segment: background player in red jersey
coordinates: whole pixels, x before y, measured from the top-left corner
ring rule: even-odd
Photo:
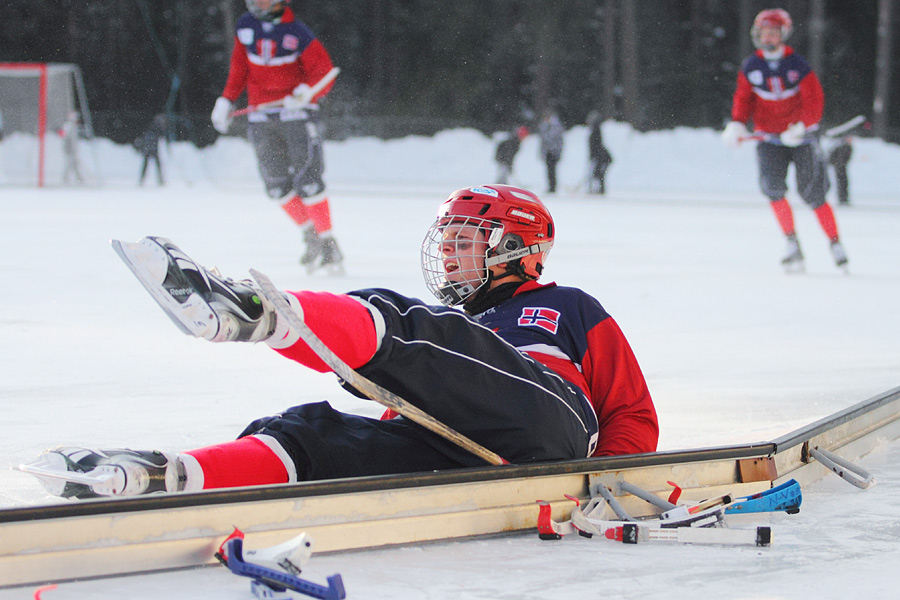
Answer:
[[[444,306],[430,306],[387,289],[366,289],[343,294],[303,291],[285,293],[285,297],[311,330],[350,367],[465,436],[515,464],[655,451],[658,437],[657,415],[642,373],[623,332],[596,299],[579,289],[538,282],[556,235],[554,220],[539,198],[526,190],[500,184],[458,189],[442,205],[422,244],[422,264],[426,285]],[[49,491],[65,496],[128,495],[445,469],[484,465],[483,460],[406,418],[389,414],[379,420],[339,412],[325,402],[298,406],[251,423],[237,440],[180,453],[62,448],[45,454],[45,463],[62,471],[115,470],[116,480],[91,487],[73,482]],[[178,309],[163,300],[159,303],[186,333],[214,341],[262,341],[285,357],[323,373],[330,369],[256,291],[253,283],[226,280],[198,265],[167,239],[147,238],[138,243],[124,245],[128,263],[146,265],[144,286],[157,298],[179,294]],[[184,298],[186,285],[210,304],[198,312],[198,302]]]
[[[818,130],[824,107],[824,93],[816,75],[806,60],[784,43],[792,31],[792,22],[788,13],[780,8],[760,11],[754,21],[750,36],[758,50],[744,61],[738,76],[730,122],[721,135],[726,145],[736,146],[750,135],[745,124],[752,119],[759,142],[757,149],[761,190],[768,197],[779,224],[787,239],[787,250],[782,262],[788,269],[803,269],[803,256],[796,233],[791,207],[786,199],[788,166],[792,161],[795,165],[798,193],[814,211],[829,241],[833,258],[839,267],[847,264],[847,256],[840,242],[834,214],[825,197],[829,187],[827,165],[818,140]]]
[[[260,172],[268,193],[303,230],[307,248],[300,262],[311,270],[321,267],[333,268],[341,263],[343,257],[333,236],[330,208],[323,178],[324,164],[317,102],[331,90],[331,83],[314,95],[310,89],[334,68],[329,54],[310,29],[287,6],[291,0],[247,0],[248,13],[241,16],[237,23],[229,74],[222,96],[217,99],[211,118],[214,127],[223,135],[231,125],[233,104],[246,88],[250,106],[281,100],[284,105],[251,112],[248,116],[250,140],[254,147]]]

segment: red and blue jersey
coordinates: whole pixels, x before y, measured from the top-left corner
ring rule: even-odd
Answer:
[[[280,99],[292,93],[299,84],[305,83],[311,86],[321,80],[333,67],[330,56],[308,26],[296,19],[289,7],[277,22],[261,21],[247,12],[238,19],[228,78],[222,96],[234,102],[246,88],[249,105],[255,105]],[[322,90],[315,98],[320,98],[330,91],[332,84]]]
[[[790,125],[801,120],[809,130],[817,125],[822,117],[824,106],[824,93],[818,78],[806,60],[795,52],[791,47],[785,46],[781,59],[769,60],[764,57],[762,50],[756,52],[745,60],[738,75],[737,87],[734,95],[731,119],[745,124],[752,119],[755,131],[763,133],[780,134]]]
[[[480,324],[493,330],[506,341],[582,389],[590,400],[598,418],[600,430],[599,443],[593,456],[626,454],[656,451],[659,422],[644,377],[631,348],[617,324],[596,299],[579,289],[527,281],[513,297],[475,317]]]

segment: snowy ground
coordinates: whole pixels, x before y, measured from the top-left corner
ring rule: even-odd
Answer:
[[[1,464],[11,468],[55,444],[185,449],[230,439],[251,419],[295,404],[324,399],[345,410],[376,416],[381,408],[344,395],[330,376],[305,371],[262,347],[212,344],[180,335],[108,247],[108,238],[135,240],[147,234],[169,236],[200,261],[239,277],[251,266],[268,273],[281,287],[339,291],[378,285],[425,298],[417,248],[438,204],[452,189],[493,180],[492,142],[469,130],[387,143],[355,139],[327,147],[335,230],[347,256],[346,277],[308,276],[297,267],[301,238],[284,216],[264,199],[247,144],[227,139],[201,153],[179,144],[168,158],[170,186],[134,188],[138,162],[132,151],[101,140],[94,151],[107,185],[90,189],[0,187],[0,268],[9,289],[0,298],[0,396],[6,410]],[[785,276],[777,265],[783,244],[770,210],[756,192],[752,147],[728,154],[709,131],[679,131],[640,135],[608,122],[607,141],[615,157],[608,198],[585,197],[575,189],[584,170],[581,129],[570,132],[559,194],[545,197],[560,231],[545,278],[583,287],[599,299],[625,330],[645,373],[662,422],[661,450],[768,440],[900,384],[900,169],[900,151],[876,141],[859,142],[851,171],[855,205],[835,209],[851,263],[849,276],[834,268],[812,212],[791,196],[808,266],[806,275]],[[892,597],[900,548],[900,444],[874,451],[862,464],[879,479],[879,486],[863,493],[833,477],[807,489],[801,514],[764,517],[775,529],[775,544],[768,549],[653,546],[626,547],[577,538],[549,544],[530,535],[313,557],[306,574],[319,582],[334,571],[342,573],[350,598],[553,598],[563,596],[664,598],[683,591],[726,598]],[[43,598],[251,598],[248,583],[218,567],[183,572],[61,585]],[[0,471],[0,507],[52,502],[31,478],[10,469]],[[529,138],[516,162],[517,180],[542,193],[543,178]],[[17,153],[8,138],[0,146],[0,162]],[[0,591],[0,600],[25,597],[21,589]]]

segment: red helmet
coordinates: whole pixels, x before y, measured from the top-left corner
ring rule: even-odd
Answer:
[[[526,190],[512,186],[492,184],[457,190],[440,206],[436,220],[427,233],[422,245],[422,264],[426,285],[443,304],[456,305],[464,302],[491,280],[492,275],[487,267],[507,263],[507,273],[529,279],[539,279],[556,234],[553,219],[546,207],[536,195]],[[456,235],[461,229],[468,229],[469,235]],[[471,243],[477,237],[476,243],[459,244],[459,238]]]
[[[755,17],[751,31],[751,37],[755,46],[760,49],[759,35],[762,28],[772,28],[779,29],[781,33],[781,41],[785,43],[792,31],[792,21],[788,12],[780,8],[778,9],[767,9],[762,11]]]
[[[251,15],[258,19],[265,21],[271,21],[280,17],[284,12],[291,0],[246,0],[246,6]]]

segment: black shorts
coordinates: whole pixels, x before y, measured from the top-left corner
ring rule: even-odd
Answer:
[[[814,141],[793,148],[761,141],[757,146],[757,153],[759,169],[759,182],[761,190],[771,201],[776,201],[784,197],[787,191],[787,175],[789,164],[793,162],[795,166],[797,191],[803,200],[814,209],[825,203],[825,197],[830,185],[827,170],[827,164],[818,142]]]
[[[460,433],[514,463],[584,458],[590,454],[599,426],[585,393],[540,363],[523,354],[488,329],[476,323],[458,310],[431,306],[386,290],[366,290],[352,293],[373,305],[384,317],[386,332],[378,352],[357,371]],[[324,402],[291,408],[280,415],[257,420],[241,434],[262,433],[276,438],[295,462],[300,480],[408,472],[484,465],[485,461],[404,417],[383,421],[339,413]]]

